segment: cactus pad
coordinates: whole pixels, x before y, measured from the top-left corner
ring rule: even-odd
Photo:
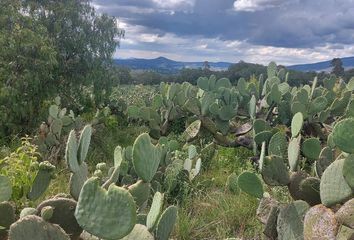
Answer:
[[[77,203],[74,200],[65,198],[54,198],[45,201],[40,204],[37,208],[38,212],[41,212],[44,208],[48,207],[52,207],[54,209],[53,213],[51,217],[48,221],[51,223],[59,225],[72,239],[76,239],[82,233],[82,229],[79,225],[74,215]]]
[[[306,212],[309,208],[309,205],[303,201],[299,200],[291,203],[284,207],[280,208],[280,209],[277,221],[277,225],[278,239],[281,240],[294,240],[303,239],[303,218]]]
[[[47,189],[53,176],[52,175],[55,168],[55,167],[48,162],[41,162],[40,165],[39,170],[35,178],[30,191],[27,196],[31,201],[38,199]]]
[[[86,231],[100,238],[108,239],[112,240],[122,238],[131,232],[136,222],[136,208],[134,200],[126,189],[115,186],[114,184],[110,185],[107,191],[99,186],[99,179],[95,178],[87,180],[81,191],[75,212],[75,216],[80,226]]]
[[[146,220],[146,225],[149,230],[152,230],[155,226],[161,214],[164,201],[164,195],[159,192],[156,192],[153,198],[153,202],[152,203],[148,214]]]
[[[261,223],[266,224],[267,220],[272,208],[275,206],[279,206],[279,202],[278,202],[272,198],[268,197],[264,197],[261,199],[256,212],[257,217]]]
[[[150,184],[148,183],[146,183],[141,180],[139,180],[139,181],[129,187],[128,189],[130,193],[133,197],[135,201],[137,206],[140,207],[147,201],[150,195]]]
[[[7,176],[0,175],[0,202],[7,201],[9,200],[12,194],[12,188],[10,180]]]
[[[276,132],[272,137],[269,143],[268,152],[269,155],[275,155],[283,157],[286,151],[287,147],[287,142],[285,134],[282,132]]]
[[[288,186],[289,192],[291,196],[294,200],[298,200],[302,198],[302,195],[300,190],[300,186],[301,182],[309,176],[306,172],[300,171],[298,172],[292,173],[290,177],[290,183]]]
[[[321,203],[320,194],[320,179],[313,177],[308,177],[300,182],[299,189],[299,191],[300,199],[305,201],[312,206]]]
[[[25,207],[27,208],[22,209],[20,214],[20,218],[22,218],[29,215],[37,215],[38,211],[37,209],[29,207]]]
[[[302,145],[302,152],[304,155],[306,157],[310,159],[318,159],[319,155],[321,151],[321,144],[318,138],[309,138],[304,141]]]
[[[65,152],[65,157],[67,164],[72,172],[80,171],[79,170],[79,164],[77,154],[78,156],[78,146],[76,137],[75,132],[75,130],[71,130],[69,134]]]
[[[262,175],[264,182],[271,186],[285,186],[289,183],[290,179],[289,178],[289,174],[286,166],[282,157],[273,155],[274,156],[269,156],[264,158],[264,160],[262,170]]]
[[[46,206],[42,208],[40,214],[43,220],[48,221],[50,220],[53,215],[54,210],[53,207],[49,206]]]
[[[317,205],[313,207],[306,213],[304,221],[304,240],[311,240],[316,239],[327,240],[336,239],[336,235],[338,231],[338,224],[335,218],[335,216],[332,210],[322,205]]]
[[[319,177],[321,177],[326,168],[334,161],[334,158],[332,149],[330,147],[327,147],[323,148],[319,156],[319,159],[317,160],[315,165],[316,173]]]
[[[343,174],[344,178],[350,187],[354,190],[354,154],[351,154],[347,156],[344,162],[343,169]]]
[[[290,140],[288,148],[288,159],[291,172],[292,171],[296,171],[299,163],[300,146],[301,136],[300,134],[299,136]]]
[[[301,131],[303,124],[303,114],[301,112],[297,112],[293,117],[292,119],[291,126],[291,130],[292,136],[293,138],[297,136]]]
[[[136,239],[143,240],[154,240],[154,239],[153,235],[149,232],[146,226],[140,224],[136,224],[133,229],[128,235],[121,239],[122,240],[138,240]]]
[[[80,136],[79,140],[78,151],[78,160],[79,164],[82,164],[85,160],[88,152],[91,139],[92,132],[92,128],[90,125],[86,125],[83,129]]]
[[[11,224],[15,222],[15,210],[13,206],[8,202],[1,202],[0,205],[0,226],[4,228],[5,229],[1,229],[0,227],[0,239],[6,238],[7,234],[6,228],[7,229],[9,228]]]
[[[26,240],[30,239],[43,240],[70,240],[69,236],[57,225],[52,224],[45,221],[39,217],[34,215],[30,215],[23,218],[11,225],[9,233],[9,240]]]
[[[135,140],[133,148],[133,162],[134,168],[139,177],[146,182],[150,182],[153,178],[158,168],[160,161],[162,158],[162,149],[158,146],[154,146],[151,142],[149,135],[145,133],[143,133]]]
[[[343,151],[349,153],[354,153],[354,143],[353,145],[354,139],[354,132],[351,130],[354,129],[354,118],[349,118],[341,121],[336,124],[333,130],[333,140],[336,146],[337,146]]]
[[[239,189],[237,181],[238,181],[238,177],[236,173],[233,173],[229,175],[227,179],[226,186],[226,187],[230,192],[234,194],[238,194],[239,193]]]
[[[262,184],[260,180],[256,174],[251,172],[243,172],[238,178],[238,185],[240,189],[250,195],[258,198],[262,198],[263,196],[263,188]]]
[[[278,234],[277,231],[277,220],[279,211],[279,207],[277,206],[272,206],[269,213],[265,226],[263,233],[265,235],[269,238],[272,239],[277,239]]]
[[[78,200],[81,189],[88,177],[88,168],[86,163],[84,161],[80,166],[79,171],[72,173],[71,174],[69,183],[70,187],[70,193],[75,200]]]
[[[156,233],[156,239],[159,240],[168,240],[177,219],[177,207],[173,206],[169,206],[162,214],[157,224]]]
[[[343,171],[344,159],[340,159],[342,160],[337,160],[332,163],[324,172],[321,179],[320,188],[320,194],[322,203],[326,206],[329,207],[338,203],[342,203],[351,198],[353,194],[352,190],[345,180],[343,176]]]

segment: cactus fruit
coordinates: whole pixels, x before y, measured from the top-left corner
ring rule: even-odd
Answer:
[[[338,224],[336,220],[335,215],[332,210],[322,205],[317,205],[309,209],[305,216],[304,221],[304,240],[311,240],[315,239],[328,240],[336,239],[336,237],[338,230]]]
[[[321,200],[322,204],[328,207],[332,206],[338,203],[342,203],[351,198],[353,195],[352,189],[350,187],[347,183],[343,176],[343,171],[344,159],[340,159],[333,162],[324,172],[321,179],[320,188],[320,192]]]
[[[53,215],[54,210],[53,207],[49,206],[46,206],[42,208],[40,214],[43,220],[48,221],[50,220]]]
[[[0,202],[7,201],[11,198],[12,192],[12,188],[10,180],[7,176],[0,175]]]
[[[233,173],[229,175],[227,179],[226,186],[227,190],[234,194],[238,194],[239,193],[239,189],[237,181],[238,177],[236,173]]]
[[[53,171],[55,170],[55,166],[54,166],[47,161],[40,163],[39,168],[39,170],[35,178],[30,191],[27,197],[31,200],[33,201],[37,199],[45,192],[49,185],[51,180],[53,177]]]
[[[263,197],[263,188],[262,184],[260,180],[256,174],[251,172],[244,172],[239,175],[238,178],[238,185],[241,190],[252,196],[256,197],[260,199]]]
[[[315,164],[315,166],[316,174],[320,177],[321,177],[326,168],[334,161],[334,158],[332,149],[330,147],[326,147],[322,149],[318,159]]]
[[[354,190],[354,154],[351,154],[347,156],[344,162],[343,169],[343,174],[344,178],[350,187]]]
[[[164,196],[162,193],[158,192],[156,192],[153,198],[153,200],[148,214],[146,220],[146,225],[147,227],[150,231],[154,229],[161,214],[164,201]]]
[[[301,131],[303,124],[303,119],[304,121],[303,114],[300,112],[298,112],[293,116],[291,124],[291,129],[292,137],[295,138]]]
[[[275,155],[283,157],[284,156],[287,149],[287,142],[285,134],[282,132],[278,132],[274,134],[270,140],[268,150],[268,154],[271,155]]]
[[[337,220],[339,223],[351,228],[354,229],[354,198],[352,198],[343,205],[340,208],[335,214],[335,216]]]
[[[318,138],[309,138],[304,141],[302,145],[302,152],[304,155],[306,157],[310,159],[318,159],[319,155],[321,151],[321,144]]]
[[[37,210],[38,212],[42,212],[45,207],[51,207],[53,210],[52,216],[47,221],[53,224],[57,224],[69,235],[71,239],[77,239],[80,235],[82,233],[82,229],[79,225],[74,215],[77,203],[74,200],[66,198],[59,197],[44,201],[38,205]]]
[[[286,166],[282,157],[273,155],[272,156],[268,156],[264,158],[263,166],[261,171],[262,177],[265,183],[271,186],[286,186],[290,181],[289,174]]]
[[[296,202],[291,203],[284,207],[281,207],[279,213],[277,221],[277,225],[278,239],[281,240],[296,240],[303,239],[303,219],[306,212],[309,208],[309,205],[305,202],[300,200],[294,201]]]
[[[9,235],[9,240],[26,240],[30,239],[43,240],[49,240],[47,239],[56,240],[70,240],[69,236],[57,225],[52,224],[45,221],[41,218],[32,214],[21,219],[14,223],[10,226]]]
[[[169,206],[162,214],[157,224],[156,231],[156,240],[168,240],[177,219],[177,207],[173,206]]]
[[[8,229],[9,228],[11,224],[15,222],[15,210],[13,206],[8,202],[0,202],[0,226],[4,228],[5,229],[1,229],[0,227],[0,239],[6,239],[7,233],[6,229]]]
[[[112,240],[122,238],[131,232],[136,222],[136,208],[134,199],[126,189],[118,187],[113,184],[110,185],[107,191],[99,186],[99,179],[95,178],[88,179],[82,188],[75,212],[75,216],[80,226],[86,231],[100,238]]]
[[[146,133],[142,133],[135,141],[133,147],[133,165],[136,172],[140,178],[146,182],[150,182],[153,178],[158,168],[160,162],[162,158],[162,150],[160,146],[154,146],[151,142],[149,135]]]
[[[79,140],[77,156],[77,161],[78,159],[79,164],[82,164],[85,160],[88,152],[91,139],[92,132],[92,128],[90,125],[86,125],[83,129],[80,136]]]
[[[132,185],[128,187],[129,192],[133,197],[135,201],[137,206],[140,208],[148,199],[150,195],[150,184],[148,183],[146,183],[141,180],[139,180],[139,181]]]
[[[128,235],[121,239],[122,240],[138,240],[136,239],[143,240],[154,240],[154,238],[152,234],[148,231],[147,227],[141,224],[136,224],[133,229]]]
[[[299,136],[290,140],[288,147],[288,159],[291,172],[292,171],[296,171],[299,163],[300,146],[301,136],[300,134]]]
[[[353,118],[349,118],[341,121],[336,124],[333,130],[333,140],[336,146],[341,150],[348,153],[354,153],[354,143],[353,145],[354,140],[354,136],[353,131],[350,130],[354,128],[354,120]]]

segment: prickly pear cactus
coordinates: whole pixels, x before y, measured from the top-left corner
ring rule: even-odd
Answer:
[[[133,162],[134,168],[139,177],[146,182],[150,182],[153,178],[158,168],[160,162],[162,158],[162,150],[160,146],[154,146],[151,142],[149,135],[146,133],[142,133],[135,141],[133,147]]]
[[[177,219],[177,207],[173,206],[169,206],[162,214],[157,224],[156,231],[156,239],[159,240],[168,240]]]
[[[352,198],[352,199],[348,201],[343,205],[340,208],[335,214],[335,216],[337,220],[339,223],[351,228],[354,229],[354,198]]]
[[[38,210],[36,208],[32,208],[28,207],[23,209],[22,209],[20,214],[20,218],[22,218],[29,215],[36,215],[38,214]]]
[[[5,229],[0,229],[0,239],[6,239],[7,235],[7,230],[14,221],[15,223],[15,210],[13,206],[8,202],[0,202],[0,226],[4,228]]]
[[[238,194],[239,192],[238,182],[236,181],[238,181],[238,177],[236,173],[233,173],[229,175],[227,179],[226,186],[227,190],[234,194]]]
[[[12,192],[12,188],[10,180],[7,176],[0,175],[0,202],[7,201],[10,199]]]
[[[164,196],[162,193],[158,192],[156,192],[153,198],[153,201],[150,208],[149,212],[147,216],[146,223],[147,228],[150,230],[154,229],[161,214],[164,201]]]
[[[78,171],[71,174],[69,182],[70,189],[70,193],[75,200],[78,200],[81,189],[88,177],[88,168],[86,163],[84,161],[80,166]]]
[[[303,124],[303,116],[301,112],[297,112],[293,117],[291,124],[291,130],[292,136],[293,138],[297,136],[301,132]]]
[[[263,187],[261,182],[257,175],[255,173],[247,172],[243,172],[242,174],[238,176],[238,185],[242,191],[243,191],[250,195],[258,198],[262,198],[263,196]]]
[[[53,215],[54,209],[54,208],[50,206],[45,206],[47,207],[44,207],[41,209],[40,214],[43,220],[48,221],[50,220]]]
[[[86,125],[83,129],[80,136],[79,141],[77,157],[78,163],[81,164],[85,161],[89,148],[90,143],[91,139],[92,132],[92,128],[90,125]]]
[[[353,118],[349,118],[341,121],[336,124],[333,130],[333,140],[336,146],[341,150],[348,153],[354,153],[354,143],[353,145],[354,139],[354,134],[352,130],[353,128],[354,130],[354,120]]]
[[[339,225],[332,210],[322,205],[316,205],[309,210],[306,214],[304,220],[304,240],[320,239],[327,240],[336,239],[337,234]]]
[[[69,134],[69,135],[66,147],[65,156],[65,157],[67,164],[72,172],[76,172],[79,171],[80,168],[78,158],[78,144],[77,142],[75,130],[72,130]]]
[[[121,238],[129,234],[135,226],[136,220],[136,208],[134,200],[128,191],[123,188],[118,187],[113,184],[109,186],[108,191],[107,191],[99,186],[99,179],[95,178],[87,180],[81,191],[75,212],[75,216],[80,226],[86,231],[100,238],[112,240]]]
[[[33,215],[29,215],[19,220],[11,225],[9,233],[9,240],[26,240],[30,239],[43,240],[70,240],[69,236],[57,225],[52,224],[45,221],[41,218],[37,216]]]
[[[136,239],[143,240],[152,240],[156,239],[154,237],[149,231],[146,226],[145,226],[141,224],[136,224],[133,229],[128,235],[121,239],[122,240],[138,240]]]
[[[291,172],[292,171],[296,171],[299,163],[300,147],[301,135],[299,135],[299,136],[290,140],[288,147],[288,159]]]
[[[346,181],[350,187],[354,190],[354,154],[351,154],[346,157],[346,158],[343,165],[343,176]]]
[[[130,193],[133,197],[138,207],[141,207],[148,199],[150,195],[150,184],[148,183],[146,183],[141,180],[139,180],[139,181],[132,185],[128,187],[128,189]]]
[[[309,138],[304,141],[302,145],[302,152],[304,155],[306,157],[310,159],[318,159],[319,155],[321,151],[321,144],[318,138]]]
[[[284,156],[287,149],[287,142],[285,134],[281,132],[277,132],[279,133],[274,134],[270,140],[268,148],[268,154],[271,155],[276,155],[282,157]]]

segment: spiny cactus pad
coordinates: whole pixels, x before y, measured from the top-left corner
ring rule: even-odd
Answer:
[[[328,240],[335,239],[338,231],[338,224],[335,218],[335,216],[332,210],[322,205],[317,205],[313,207],[306,213],[304,221],[304,240],[311,240],[315,239]]]
[[[65,152],[65,157],[67,164],[72,172],[80,171],[79,170],[79,164],[77,154],[78,156],[78,145],[76,137],[75,130],[71,130],[71,131],[69,134]]]
[[[27,207],[23,209],[22,209],[20,214],[20,218],[22,218],[29,215],[37,215],[38,211],[36,208]]]
[[[309,205],[303,201],[299,200],[291,203],[284,207],[280,208],[280,209],[277,221],[277,225],[278,239],[281,240],[294,240],[303,239],[303,218],[306,212],[309,208]]]
[[[270,210],[265,226],[263,233],[265,235],[271,239],[276,239],[278,235],[277,230],[277,220],[279,212],[279,207],[275,205],[273,205]]]
[[[299,136],[290,140],[288,148],[288,159],[291,172],[292,171],[296,171],[299,163],[300,145],[301,139],[301,135],[299,135]]]
[[[354,118],[349,118],[341,121],[336,124],[333,130],[333,140],[336,146],[341,150],[348,153],[354,153],[354,132],[352,131],[354,128]]]
[[[39,170],[35,178],[30,191],[28,194],[28,198],[33,201],[39,198],[47,189],[53,176],[52,175],[55,168],[55,167],[48,162],[41,162]]]
[[[160,161],[162,158],[162,150],[160,146],[154,146],[151,142],[149,135],[146,133],[142,133],[135,141],[133,147],[133,162],[134,168],[139,177],[146,182],[150,182],[153,178],[158,168]]]
[[[177,219],[177,207],[175,206],[169,206],[162,214],[157,224],[156,231],[156,239],[159,240],[168,240]]]
[[[262,175],[264,182],[271,186],[286,186],[289,182],[290,180],[288,171],[286,166],[282,157],[273,155],[271,156],[265,157],[264,160],[262,170]]]
[[[345,180],[343,176],[343,171],[344,159],[340,159],[342,160],[337,160],[332,163],[324,172],[321,179],[320,188],[320,194],[322,203],[326,206],[329,207],[338,203],[342,203],[351,198],[353,194],[352,190]]]
[[[136,222],[136,208],[134,200],[128,191],[123,188],[118,187],[113,184],[109,186],[108,191],[107,191],[99,186],[99,179],[95,178],[87,180],[81,191],[77,206],[75,213],[75,216],[80,226],[88,232],[100,238],[112,240],[122,238],[131,232]]]
[[[92,128],[90,125],[86,125],[83,129],[80,136],[79,140],[78,151],[78,158],[79,164],[82,164],[85,160],[88,152],[91,139],[92,132]]]
[[[292,119],[291,126],[291,130],[292,136],[293,138],[297,136],[301,131],[303,124],[303,114],[301,112],[297,112],[293,117]]]
[[[84,161],[80,166],[79,171],[72,173],[71,174],[69,183],[70,189],[70,193],[75,200],[78,200],[81,189],[88,177],[88,168],[86,163]]]
[[[302,145],[302,152],[304,155],[306,157],[310,159],[318,159],[319,155],[321,151],[321,144],[318,138],[309,138],[304,141]]]
[[[10,180],[7,176],[0,175],[0,202],[6,201],[10,199],[12,192],[12,188]]]
[[[45,221],[41,218],[37,216],[33,215],[29,215],[19,220],[11,225],[9,233],[9,240],[26,240],[30,239],[43,240],[70,240],[69,236],[57,225],[52,224]]]
[[[238,185],[242,191],[243,191],[250,195],[258,198],[262,198],[263,196],[263,188],[262,184],[260,180],[256,174],[251,172],[243,172],[238,178]]]
[[[53,207],[53,213],[51,217],[48,221],[51,223],[59,225],[72,239],[76,239],[81,233],[82,229],[79,225],[74,215],[77,203],[74,200],[66,198],[55,198],[44,201],[37,207],[38,212],[41,212],[43,208],[48,207]]]
[[[153,198],[153,201],[150,208],[146,221],[146,225],[149,230],[152,230],[155,226],[161,214],[164,201],[164,196],[162,193],[158,192],[156,192]]]
[[[288,186],[289,192],[291,196],[294,200],[298,200],[302,198],[302,195],[300,189],[300,185],[302,181],[309,177],[309,176],[306,172],[300,171],[298,172],[292,173],[290,177],[290,183]]]
[[[154,240],[154,238],[152,234],[149,231],[146,226],[140,224],[136,224],[133,229],[128,235],[121,239],[122,240]]]
[[[316,170],[316,174],[320,177],[321,177],[326,168],[334,161],[334,158],[332,149],[330,147],[326,147],[321,150],[321,151],[319,158],[316,162],[315,166]]]
[[[336,218],[340,224],[342,224],[353,229],[354,229],[354,198],[348,200],[345,204],[341,206],[339,210],[335,213]]]
[[[344,162],[343,169],[343,174],[344,178],[350,187],[354,190],[354,154],[351,154],[347,156]]]
[[[8,202],[0,202],[0,226],[6,229],[1,229],[0,230],[0,239],[3,239],[1,238],[6,237],[7,233],[6,228],[7,230],[9,228],[11,224],[15,222],[15,210],[13,206]]]
[[[286,151],[287,147],[287,142],[285,134],[282,132],[276,132],[272,137],[269,143],[268,152],[269,155],[275,155],[283,157]]]
[[[321,203],[320,194],[320,179],[313,177],[308,177],[300,182],[299,191],[300,199],[305,201],[312,206]]]
[[[141,207],[148,199],[150,195],[150,183],[146,183],[141,180],[139,180],[139,181],[129,187],[128,189],[130,193],[133,197],[138,207]]]

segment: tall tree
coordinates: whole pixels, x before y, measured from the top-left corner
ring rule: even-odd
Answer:
[[[342,65],[343,65],[341,59],[339,58],[334,58],[333,60],[332,58],[331,64],[333,68],[332,69],[331,73],[334,74],[338,77],[340,77],[344,76],[344,69]]]

